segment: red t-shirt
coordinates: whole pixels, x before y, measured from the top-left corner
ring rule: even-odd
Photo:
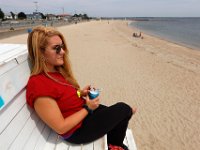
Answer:
[[[61,84],[53,80],[48,77],[43,73],[40,73],[42,74],[31,76],[29,79],[26,89],[26,98],[27,102],[30,107],[34,108],[34,102],[36,98],[41,97],[47,96],[52,98],[55,99],[59,107],[64,118],[65,118],[82,109],[83,104],[85,103],[84,99],[78,97],[77,93],[77,89],[71,86]],[[65,79],[60,73],[49,73],[50,76],[54,78],[60,82],[69,84]],[[79,123],[79,124],[72,129],[66,133],[61,136],[65,137],[71,135],[74,131],[81,127],[82,122]]]

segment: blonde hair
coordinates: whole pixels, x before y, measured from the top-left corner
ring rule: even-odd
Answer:
[[[29,33],[27,41],[28,50],[30,62],[32,67],[31,70],[31,75],[37,75],[44,72],[46,76],[50,77],[51,79],[56,80],[48,74],[48,70],[43,57],[42,53],[44,53],[46,46],[47,48],[49,38],[50,38],[57,35],[58,36],[60,37],[64,45],[65,54],[64,55],[64,64],[61,66],[57,66],[56,69],[59,72],[63,75],[68,82],[72,84],[75,88],[79,89],[80,87],[73,74],[70,63],[69,57],[69,53],[64,36],[58,31],[51,27],[38,26],[33,29],[31,33]]]

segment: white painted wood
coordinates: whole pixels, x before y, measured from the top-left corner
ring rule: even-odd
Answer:
[[[68,143],[63,140],[59,139],[58,138],[56,145],[56,150],[65,150],[65,149],[69,150],[69,145],[65,143]]]
[[[129,147],[128,140],[126,136],[123,142],[125,145]]]
[[[83,150],[83,144],[79,144],[81,145],[71,145],[69,146],[69,150]],[[63,146],[63,148],[64,148],[64,147]]]
[[[0,47],[0,55],[6,54],[7,52],[12,51],[20,46],[20,44],[2,44],[1,42]],[[23,45],[24,45],[24,44],[23,43]],[[0,58],[0,60],[1,60],[1,59]]]
[[[15,116],[18,115],[18,114],[21,110],[26,104],[25,97],[25,90],[19,94],[13,102],[14,103],[11,103],[9,107],[4,109],[3,111],[0,111],[0,135],[12,121]],[[29,110],[31,114],[33,110],[30,109],[31,110]]]
[[[51,132],[51,130],[46,124],[44,128],[44,129],[41,134],[40,138],[38,140],[38,142],[37,142],[35,147],[34,150],[43,150],[47,142],[47,139]]]
[[[55,132],[51,130],[51,133],[50,133],[45,146],[44,149],[45,150],[54,150],[56,147],[57,142],[58,138],[58,136]]]
[[[1,64],[0,65],[0,76],[13,68],[17,66],[17,64],[16,60],[13,60],[7,63]]]
[[[4,101],[4,106],[0,108],[0,110],[8,104],[14,97],[15,96],[24,88],[27,83],[27,81],[30,75],[30,70],[28,65],[28,61],[25,61],[19,65],[13,68],[9,71],[0,76],[0,95]]]
[[[104,138],[104,149],[107,150],[108,148],[107,149],[108,145],[107,140],[107,135],[105,135]]]
[[[23,148],[26,144],[29,138],[30,137],[32,132],[36,126],[36,125],[39,120],[38,116],[34,113],[32,113],[32,114],[24,126],[21,131],[17,136],[15,139],[15,140],[12,144],[10,148],[11,150],[18,149],[23,149]]]
[[[74,145],[64,141],[63,140],[59,138],[56,143],[57,135],[54,133],[52,134],[51,132],[52,135],[48,138],[51,139],[51,138],[53,139],[52,141],[47,143],[45,147],[45,150],[49,150],[53,149],[58,150],[62,150],[66,149],[73,150],[88,150],[92,149],[97,150],[107,150],[107,136],[105,136],[92,143],[84,145]],[[126,136],[124,143],[128,146],[130,150],[137,150],[132,133],[133,132],[129,129],[127,129]],[[56,148],[55,145],[55,143],[56,144]]]
[[[25,44],[10,44],[1,46],[1,43],[0,45],[0,64],[2,64],[9,61],[13,59],[17,56],[25,53],[26,52],[27,54],[27,49]]]
[[[65,141],[58,137],[58,135],[53,132],[52,132],[49,137],[48,139],[45,147],[44,150],[54,150],[52,149],[59,150],[67,149],[72,150],[103,150],[105,149],[105,145],[104,141],[106,140],[106,136],[103,137],[91,143],[79,145],[69,143]],[[107,148],[107,145],[106,146]]]
[[[28,55],[27,52],[25,52],[15,58],[15,60],[16,60],[18,64],[20,64],[28,59]]]
[[[93,142],[94,144],[94,150],[103,150],[108,147],[107,146],[106,144],[105,146],[105,141],[107,141],[107,137],[105,134],[105,136]]]
[[[127,129],[126,136],[126,138],[128,143],[127,147],[128,146],[130,150],[137,150],[136,144],[134,139],[133,136],[131,129]]]
[[[42,131],[44,130],[45,126],[44,122],[39,119],[39,121],[38,121],[36,126],[32,132],[29,138],[28,137],[28,142],[27,140],[25,147],[24,145],[24,149],[30,150],[30,148],[35,149],[36,146],[39,141],[39,140],[42,135]],[[45,143],[42,145],[45,146]]]
[[[92,142],[90,143],[84,144],[82,148],[84,150],[93,150],[94,148],[94,142]]]
[[[23,128],[26,122],[30,116],[31,115],[29,109],[28,111],[26,104],[22,109],[13,119],[3,132],[1,133],[0,138],[0,142],[1,142],[0,146],[0,150],[7,150],[12,143],[16,138],[17,136]]]

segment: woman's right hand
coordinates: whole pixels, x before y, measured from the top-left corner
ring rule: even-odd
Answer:
[[[90,109],[94,110],[98,108],[99,106],[99,96],[91,100],[90,101],[88,94],[86,97],[86,104]]]

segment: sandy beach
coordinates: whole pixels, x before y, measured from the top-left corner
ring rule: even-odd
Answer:
[[[59,27],[57,28],[65,35],[70,53],[71,61],[74,73],[82,87],[88,84],[92,85],[103,90],[100,97],[103,104],[110,105],[119,101],[123,101],[138,108],[138,112],[132,118],[129,126],[132,130],[138,150],[197,150],[200,145],[200,51],[188,48],[142,33],[143,39],[132,37],[133,32],[140,32],[136,29],[128,28],[128,21],[99,21],[92,21],[83,23]],[[16,35],[5,39],[0,39],[0,43],[26,43],[27,38],[27,34]]]

